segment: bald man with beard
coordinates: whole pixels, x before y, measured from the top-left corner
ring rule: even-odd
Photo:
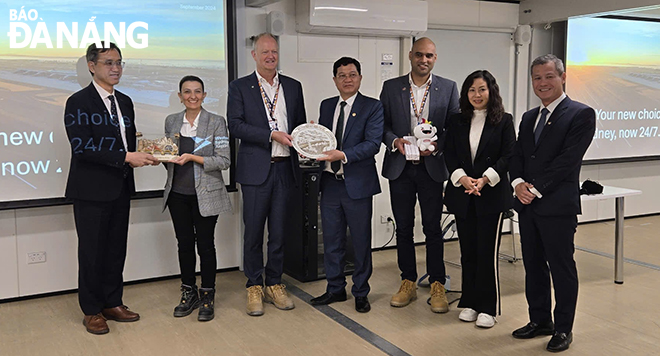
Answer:
[[[445,139],[445,120],[452,114],[459,112],[459,97],[456,83],[431,73],[437,58],[435,43],[428,38],[423,37],[415,41],[409,55],[411,66],[411,73],[386,81],[383,85],[380,97],[384,110],[384,129],[383,142],[387,148],[383,164],[382,175],[389,180],[392,211],[396,222],[397,254],[402,282],[399,290],[392,298],[390,304],[394,307],[404,307],[417,298],[415,282],[417,278],[414,238],[415,206],[418,198],[421,210],[423,230],[426,240],[426,266],[431,286],[431,311],[438,313],[446,313],[449,309],[444,287],[446,274],[443,257],[443,240],[440,221],[443,207],[443,182],[449,177],[442,152]],[[410,143],[403,137],[413,135],[414,128],[421,123],[429,123],[437,128],[437,141],[432,143],[432,149],[422,151],[418,160],[406,160],[404,145]]]

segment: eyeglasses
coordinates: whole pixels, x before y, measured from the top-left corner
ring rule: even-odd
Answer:
[[[343,73],[337,75],[336,78],[341,81],[344,81],[349,78],[352,80],[353,80],[359,77],[359,74],[355,72],[352,72],[347,75]]]
[[[123,69],[126,63],[120,60],[114,61],[110,60],[106,60],[106,61],[100,63],[103,65],[107,67],[111,67],[115,66],[119,67]]]

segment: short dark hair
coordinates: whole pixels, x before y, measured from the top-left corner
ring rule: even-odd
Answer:
[[[500,122],[505,111],[502,102],[499,87],[493,75],[486,70],[478,70],[468,75],[462,86],[460,96],[459,102],[463,118],[470,121],[474,112],[474,108],[470,102],[468,96],[469,89],[473,84],[476,79],[483,79],[487,85],[489,93],[489,97],[486,109],[488,122],[492,124],[497,124]]]
[[[180,93],[182,89],[182,85],[186,82],[191,81],[199,82],[200,83],[202,87],[202,91],[204,91],[204,83],[201,78],[198,77],[193,75],[187,75],[182,78],[179,83],[179,91]]]
[[[107,46],[105,41],[101,41],[101,48],[97,47],[96,43],[92,43],[87,49],[86,54],[86,58],[87,62],[92,62],[97,63],[99,53],[104,53],[114,49],[118,52],[121,60],[122,57],[121,50],[115,43],[111,42],[107,42]],[[90,72],[91,75],[94,76],[94,73]]]
[[[356,68],[359,75],[361,75],[361,66],[358,60],[355,59],[351,57],[342,57],[336,61],[333,66],[333,76],[336,76],[338,68],[342,66],[346,66],[352,64],[354,64]]]
[[[530,73],[532,72],[534,67],[538,65],[544,65],[550,62],[554,63],[557,73],[561,76],[565,71],[563,61],[556,56],[552,54],[548,54],[537,57],[533,62],[530,67]]]

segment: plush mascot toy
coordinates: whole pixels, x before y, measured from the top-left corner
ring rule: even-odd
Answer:
[[[435,149],[434,145],[431,144],[438,139],[436,135],[437,131],[436,127],[429,122],[425,122],[416,126],[414,129],[414,134],[417,139],[417,145],[420,151],[426,151],[424,150],[434,151]]]

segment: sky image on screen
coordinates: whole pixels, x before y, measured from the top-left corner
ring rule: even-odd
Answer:
[[[0,25],[0,55],[3,65],[0,69],[0,148],[2,152],[0,160],[0,202],[63,197],[69,166],[71,148],[64,127],[64,105],[69,96],[89,84],[91,79],[84,56],[88,45],[102,39],[115,42],[121,49],[125,66],[121,80],[115,88],[132,98],[135,108],[137,129],[147,137],[155,138],[164,136],[164,120],[167,115],[184,109],[177,96],[179,80],[186,75],[197,75],[203,79],[208,93],[204,103],[204,109],[225,116],[227,81],[225,61],[225,6],[223,0],[197,2],[187,5],[178,1],[162,0],[96,2],[43,0],[26,2],[8,1],[0,4],[0,12],[7,20]],[[138,191],[158,190],[164,187],[166,171],[158,167],[136,168],[136,183]]]
[[[567,51],[566,55],[567,73],[566,91],[568,96],[592,107],[596,112],[597,119],[594,139],[585,156],[585,160],[621,159],[654,156],[660,156],[660,63],[660,22],[635,19],[605,18],[577,18],[568,20]]]

